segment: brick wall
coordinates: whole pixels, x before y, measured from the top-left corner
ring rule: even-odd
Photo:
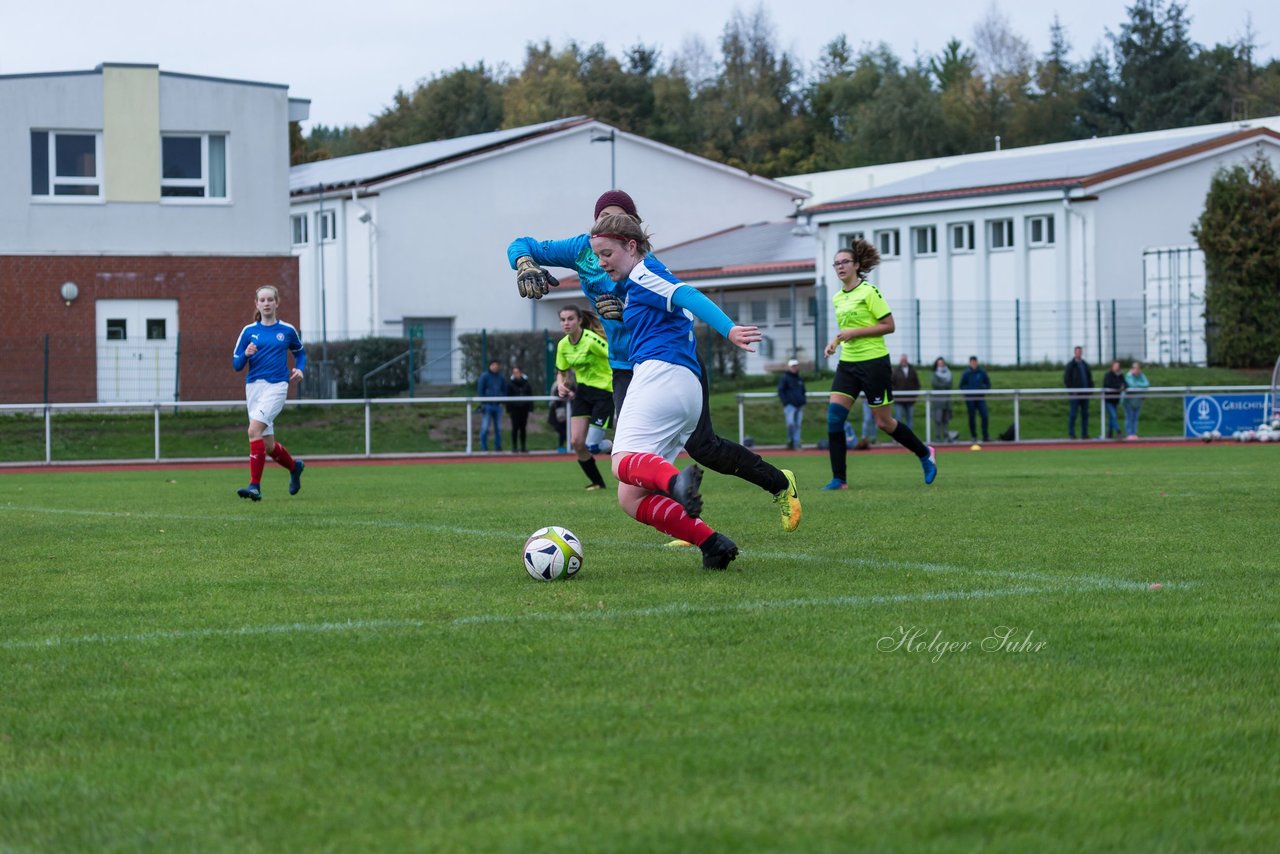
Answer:
[[[182,400],[242,399],[244,378],[231,368],[231,353],[241,328],[253,319],[255,289],[269,283],[281,290],[281,318],[297,325],[298,260],[291,256],[255,257],[0,256],[0,403],[42,402],[45,372],[44,337],[49,336],[49,402],[91,402],[97,400],[96,300],[103,299],[173,298],[178,304],[179,362],[179,395]],[[69,307],[60,296],[60,286],[68,280],[77,284],[80,295]]]

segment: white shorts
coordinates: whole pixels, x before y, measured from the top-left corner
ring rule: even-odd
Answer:
[[[689,368],[651,359],[636,365],[613,441],[612,455],[632,453],[653,453],[672,463],[696,427],[701,413],[702,394],[700,380]]]
[[[246,384],[246,396],[249,419],[266,424],[264,435],[272,435],[274,431],[273,425],[274,419],[282,410],[288,396],[289,382],[273,383],[261,380]]]

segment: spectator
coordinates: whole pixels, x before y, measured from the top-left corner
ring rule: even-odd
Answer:
[[[975,422],[975,413],[980,414],[982,430],[982,441],[989,441],[988,410],[984,395],[973,393],[992,388],[987,373],[980,366],[977,356],[970,356],[969,367],[961,376],[959,388],[966,392],[965,396],[971,440],[976,443],[978,438]]]
[[[1076,345],[1072,359],[1064,368],[1064,387],[1071,389],[1090,389],[1094,387],[1091,371],[1088,364],[1082,359],[1082,347]],[[1075,428],[1077,414],[1079,414],[1081,426],[1080,439],[1087,439],[1089,435],[1088,421],[1089,415],[1089,395],[1076,393],[1069,397],[1069,419],[1068,424],[1069,438],[1076,439]]]
[[[1104,403],[1107,420],[1107,438],[1119,438],[1121,434],[1117,408],[1120,404],[1122,394],[1125,388],[1125,377],[1119,361],[1113,361],[1108,372],[1104,377]]]
[[[801,429],[803,417],[803,409],[807,401],[807,393],[804,381],[799,372],[799,361],[791,358],[788,362],[786,371],[782,373],[778,385],[778,395],[783,405],[788,441],[788,450],[798,450],[801,446]]]
[[[527,421],[533,405],[531,401],[513,401],[506,404],[507,411],[511,421],[511,453],[527,453]],[[532,385],[519,366],[514,366],[510,377],[506,384],[506,395],[510,397],[527,397],[533,395]]]
[[[909,392],[920,391],[920,383],[918,375],[906,354],[900,356],[898,367],[893,371],[891,383],[894,394],[894,415],[897,420],[906,424],[909,429],[913,429],[913,412],[916,396]]]
[[[930,402],[933,422],[938,434],[944,441],[951,442],[956,438],[957,434],[951,431],[950,426],[952,415],[950,395],[935,395]],[[952,387],[952,375],[944,358],[940,356],[936,359],[931,381],[932,389],[936,391],[949,391]]]
[[[492,429],[495,451],[501,451],[501,434],[502,404],[494,401],[481,403],[482,418],[480,432],[481,451],[488,451],[488,432]],[[477,396],[482,398],[506,396],[506,383],[500,372],[500,363],[494,359],[485,373],[481,375],[477,383]]]
[[[1143,371],[1141,363],[1134,361],[1130,370],[1124,377],[1126,389],[1123,398],[1123,403],[1125,415],[1126,440],[1138,440],[1138,424],[1142,401],[1142,393],[1151,386]]]
[[[567,453],[566,443],[567,439],[567,401],[562,398],[557,398],[550,402],[547,421],[555,431],[558,437],[557,448],[557,453]]]

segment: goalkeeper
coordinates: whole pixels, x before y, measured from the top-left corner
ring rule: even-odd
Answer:
[[[538,241],[530,237],[516,238],[508,248],[508,260],[517,273],[517,287],[522,298],[539,299],[560,283],[543,268],[550,266],[567,268],[577,272],[583,293],[595,303],[606,333],[612,371],[615,414],[621,412],[632,373],[628,330],[622,322],[622,302],[614,293],[615,284],[602,269],[590,245],[590,234],[585,233],[563,240]],[[685,451],[696,462],[714,471],[744,479],[771,494],[780,513],[783,529],[789,533],[798,527],[802,513],[793,473],[775,467],[747,448],[717,435],[711,423],[706,369],[703,365],[699,377],[702,391],[701,412],[696,428],[685,444]],[[622,190],[611,190],[599,196],[594,209],[596,219],[605,214],[626,214],[640,221],[634,201]]]

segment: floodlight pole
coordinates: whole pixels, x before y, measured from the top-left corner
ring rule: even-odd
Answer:
[[[597,132],[593,134],[590,140],[591,143],[602,142],[608,142],[610,145],[611,159],[611,173],[610,188],[614,190],[617,186],[616,177],[616,135],[614,130],[610,129],[607,134],[602,132]]]

